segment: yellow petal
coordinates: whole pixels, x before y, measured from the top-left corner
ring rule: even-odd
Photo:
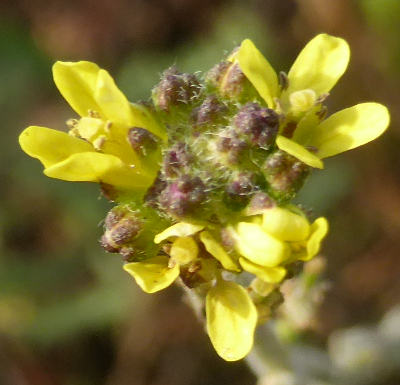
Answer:
[[[125,96],[116,85],[113,79],[107,71],[101,69],[98,73],[96,85],[94,92],[94,97],[100,109],[100,112],[104,118],[114,123],[131,126],[131,109],[130,104]]]
[[[321,120],[318,115],[321,111],[321,105],[316,105],[306,113],[298,123],[293,135],[292,140],[299,144],[304,146],[309,144],[316,132]]]
[[[318,148],[318,157],[325,158],[349,150],[367,143],[373,140],[379,136],[385,131],[389,124],[390,116],[386,107],[377,103],[362,103],[338,112],[332,115],[320,124],[317,128],[309,144]]]
[[[262,280],[269,283],[277,283],[281,281],[285,277],[286,273],[286,269],[282,267],[269,267],[261,266],[250,261],[245,258],[240,258],[239,261],[244,270],[255,275]]]
[[[288,245],[263,231],[261,226],[254,223],[240,222],[237,227],[236,246],[238,252],[249,260],[261,266],[274,267],[288,259],[290,255],[290,249]]]
[[[174,261],[181,265],[186,264],[196,259],[199,251],[197,244],[193,238],[189,237],[178,237],[173,243],[169,254]]]
[[[278,96],[279,91],[278,78],[273,68],[261,53],[249,39],[245,39],[242,43],[236,57],[241,69],[247,78],[257,90],[259,94],[271,109],[274,105],[274,98]]]
[[[309,151],[301,145],[283,136],[278,135],[276,142],[277,146],[283,151],[284,151],[298,159],[304,163],[312,167],[322,169],[323,165],[322,161],[315,155]]]
[[[179,222],[169,227],[162,232],[156,235],[153,241],[157,244],[168,238],[173,237],[183,237],[192,235],[196,233],[204,228],[204,226],[183,222]]]
[[[60,92],[76,112],[81,116],[88,116],[88,111],[92,110],[100,114],[101,118],[121,125],[130,126],[132,122],[132,113],[130,104],[123,93],[119,89],[112,78],[107,71],[99,68],[96,64],[85,61],[77,62],[56,62],[53,67],[53,74],[54,80]]]
[[[255,328],[257,323],[257,310],[246,290],[234,282],[220,282],[208,292],[206,300],[207,330],[212,343],[218,355],[227,361],[235,361],[244,358],[252,348]]]
[[[303,216],[281,207],[274,207],[264,211],[262,227],[264,231],[283,241],[301,241],[306,239],[310,232],[310,226],[307,219]]]
[[[165,141],[167,141],[167,133],[165,127],[160,124],[146,107],[142,105],[131,103],[131,110],[132,114],[131,119],[131,126],[139,127],[144,128]]]
[[[123,266],[124,270],[128,272],[135,280],[138,285],[147,293],[153,293],[161,290],[171,285],[179,275],[179,265],[177,264],[171,268],[168,265],[169,258],[165,256],[160,255],[141,262],[136,262],[128,263]]]
[[[62,62],[58,61],[53,66],[53,75],[55,83],[60,92],[73,109],[81,116],[87,116],[89,110],[100,112],[100,108],[94,96],[96,88],[98,75],[100,68],[95,64],[87,61],[71,62]]]
[[[319,217],[321,218],[316,219],[311,226],[311,234],[307,242],[307,255],[299,259],[304,261],[308,261],[318,254],[320,249],[322,240],[324,239],[328,231],[328,221],[323,217]]]
[[[22,149],[29,155],[40,160],[45,167],[49,167],[64,160],[73,154],[84,152],[94,151],[92,145],[79,138],[73,137],[64,132],[38,126],[30,126],[23,131],[19,137],[19,142]]]
[[[209,232],[203,231],[200,235],[200,239],[205,246],[206,250],[220,262],[225,269],[232,271],[239,272],[240,270],[239,266],[234,261],[232,258],[216,240],[212,236]]]
[[[141,190],[148,187],[152,182],[151,178],[139,174],[132,168],[123,163],[119,158],[113,155],[94,152],[84,152],[73,154],[63,161],[46,168],[44,172],[47,176],[68,181],[81,181],[103,183],[109,184],[122,189],[137,190]]]
[[[300,53],[288,73],[289,85],[288,89],[284,91],[285,96],[297,91],[308,89],[314,90],[318,96],[330,91],[346,70],[350,56],[350,50],[346,40],[325,34],[320,34],[311,40]]]

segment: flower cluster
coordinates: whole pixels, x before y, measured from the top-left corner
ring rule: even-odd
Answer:
[[[224,60],[199,79],[195,75],[180,72],[174,67],[167,69],[153,90],[151,99],[144,103],[130,103],[117,87],[108,72],[89,62],[57,62],[53,68],[54,80],[61,93],[81,118],[67,121],[68,133],[37,126],[27,127],[20,136],[20,145],[27,154],[41,160],[46,176],[71,181],[98,182],[105,196],[117,204],[106,216],[101,244],[109,252],[122,254],[125,269],[145,292],[153,293],[165,288],[178,279],[202,301],[207,319],[207,331],[218,354],[227,361],[241,360],[250,351],[257,322],[270,318],[282,299],[279,288],[282,282],[298,274],[303,263],[317,255],[329,225],[323,216],[312,221],[299,207],[291,203],[312,168],[323,168],[323,159],[367,143],[382,134],[389,124],[389,114],[385,107],[376,103],[362,103],[335,113],[327,118],[325,102],[329,92],[344,72],[349,60],[349,47],[343,39],[321,34],[312,39],[302,51],[287,74],[282,72],[278,75],[250,40],[246,40]]]

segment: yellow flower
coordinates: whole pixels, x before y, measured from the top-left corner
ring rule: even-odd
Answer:
[[[162,255],[142,261],[128,263],[124,265],[124,270],[128,272],[135,280],[140,287],[147,293],[153,293],[163,289],[171,285],[179,275],[180,271],[180,265],[188,263],[197,258],[198,250],[197,244],[189,237],[203,229],[204,226],[181,222],[178,223],[169,227],[155,237],[154,242],[157,244],[169,238],[174,238],[170,253],[171,258]]]
[[[243,269],[255,275],[262,280],[269,283],[278,283],[286,276],[286,265],[297,260],[307,261],[314,257],[319,251],[321,242],[328,230],[328,224],[325,218],[320,217],[311,224],[300,211],[294,208],[287,208],[275,207],[265,210],[262,216],[258,215],[252,218],[251,222],[239,222],[235,227],[230,229],[232,235],[235,239],[237,253],[241,255],[239,262]]]
[[[323,163],[321,159],[358,147],[373,140],[382,134],[388,126],[390,118],[387,108],[377,103],[362,103],[335,113],[321,123],[321,102],[340,78],[346,69],[349,61],[350,51],[347,43],[343,39],[324,34],[320,34],[311,40],[300,53],[291,68],[287,76],[287,87],[280,87],[277,74],[272,67],[250,40],[244,40],[238,51],[231,59],[238,62],[241,69],[268,106],[285,114],[286,118],[281,127],[281,134],[277,138],[276,144],[279,148],[312,167],[323,168]],[[295,124],[294,133],[285,134],[284,126],[288,123]]]
[[[226,270],[238,273],[244,270],[253,274],[262,281],[271,284],[278,284],[286,275],[286,265],[298,260],[308,261],[319,252],[321,242],[327,233],[328,227],[326,219],[322,217],[310,224],[301,211],[294,207],[287,208],[275,207],[264,211],[262,215],[247,217],[251,222],[240,222],[229,229],[234,239],[238,256],[229,254],[212,234],[212,230],[205,229],[206,225],[183,222],[176,223],[155,236],[154,242],[158,244],[167,240],[172,241],[169,251],[169,257],[160,255],[143,261],[125,264],[124,268],[145,292],[152,293],[163,289],[172,284],[179,275],[182,267],[199,260],[202,270],[209,259],[201,258],[196,239],[203,243],[204,247],[222,266]],[[224,281],[218,274],[214,264],[215,285],[208,290],[206,297],[207,330],[213,345],[219,355],[227,361],[242,359],[251,349],[258,317],[256,308],[248,292],[237,283]]]
[[[117,87],[108,72],[91,62],[81,61],[79,62],[56,62],[53,67],[53,78],[60,92],[81,118],[70,123],[72,127],[69,134],[41,126],[31,126],[24,130],[20,136],[19,141],[22,148],[27,154],[40,160],[45,167],[44,172],[47,176],[68,181],[85,181],[109,184],[121,190],[143,191],[150,186],[154,179],[158,166],[157,162],[145,160],[138,152],[133,149],[128,140],[129,129],[135,127],[143,128],[162,140],[166,140],[166,133],[144,106],[130,103]]]

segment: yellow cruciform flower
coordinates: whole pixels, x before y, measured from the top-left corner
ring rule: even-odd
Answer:
[[[78,120],[74,120],[69,134],[41,126],[30,126],[22,132],[19,139],[21,147],[27,154],[40,160],[45,168],[44,172],[47,176],[68,181],[85,181],[109,184],[120,190],[143,191],[151,185],[157,172],[158,163],[144,160],[130,145],[128,139],[128,129],[134,127],[144,128],[162,140],[166,140],[166,133],[144,106],[130,103],[117,87],[108,72],[91,62],[81,61],[79,62],[56,62],[53,67],[53,75],[55,83],[61,93],[75,111],[82,117]]]
[[[319,252],[321,242],[327,233],[328,227],[326,219],[321,217],[310,224],[301,211],[293,206],[288,208],[275,207],[264,211],[262,215],[257,215],[247,218],[251,222],[240,222],[229,230],[234,239],[239,256],[231,256],[211,234],[211,230],[205,230],[206,225],[183,222],[176,223],[155,236],[154,242],[159,243],[172,239],[172,244],[169,252],[170,258],[161,255],[147,260],[125,264],[124,269],[132,276],[143,290],[149,293],[153,293],[163,289],[172,284],[180,274],[180,267],[196,260],[202,264],[201,269],[205,267],[204,263],[211,260],[199,258],[199,249],[194,238],[197,234],[199,240],[205,248],[226,270],[234,272],[248,271],[266,283],[277,284],[286,276],[286,265],[298,260],[308,261]],[[207,329],[212,343],[218,354],[226,360],[231,361],[240,359],[247,355],[253,344],[254,332],[257,322],[257,311],[247,291],[236,283],[225,281],[215,274],[216,284],[207,291],[206,300]]]
[[[360,146],[373,140],[382,134],[388,126],[390,118],[387,108],[377,103],[362,103],[335,113],[322,122],[320,117],[321,101],[329,92],[345,71],[349,62],[350,52],[348,45],[343,39],[324,34],[320,34],[311,40],[300,53],[287,75],[287,87],[280,87],[277,74],[269,63],[249,39],[243,41],[238,51],[231,59],[238,62],[241,69],[270,109],[278,109],[286,115],[285,125],[288,121],[295,125],[295,129],[288,136],[278,135],[276,143],[279,148],[312,167],[323,168],[322,159]]]
[[[239,262],[243,269],[255,275],[260,279],[269,283],[278,283],[286,276],[286,265],[297,260],[308,261],[319,252],[320,245],[328,230],[328,224],[325,218],[321,217],[310,224],[301,211],[293,207],[287,208],[275,207],[267,210],[261,215],[254,216],[250,222],[240,222],[233,228],[229,230],[236,241],[236,250],[241,255]]]

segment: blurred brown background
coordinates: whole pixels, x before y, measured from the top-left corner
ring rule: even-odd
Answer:
[[[17,138],[23,127],[34,124],[61,129],[73,113],[56,90],[51,77],[51,65],[56,60],[92,60],[112,73],[118,84],[131,100],[146,99],[163,69],[174,63],[183,71],[205,71],[244,38],[251,37],[277,70],[287,70],[303,45],[318,32],[325,32],[346,38],[353,50],[349,70],[333,91],[328,103],[331,112],[363,101],[377,101],[389,106],[393,122],[387,133],[374,143],[327,161],[325,172],[314,172],[298,200],[319,215],[327,215],[332,228],[323,250],[328,260],[327,277],[332,285],[320,310],[313,339],[322,347],[332,330],[360,323],[373,323],[400,300],[400,135],[398,106],[400,102],[400,3],[396,0],[261,0],[247,1],[217,0],[70,0],[1,0],[0,5],[0,87],[1,124],[0,179],[0,385],[67,385],[71,384],[150,385],[254,384],[256,379],[244,363],[226,363],[218,358],[190,309],[183,303],[180,291],[176,287],[151,296],[142,293],[122,270],[120,259],[103,252],[97,241],[102,231],[101,222],[109,206],[94,185],[68,183],[43,177],[39,163],[27,157],[18,147]],[[395,376],[375,384],[398,385],[400,378]]]

